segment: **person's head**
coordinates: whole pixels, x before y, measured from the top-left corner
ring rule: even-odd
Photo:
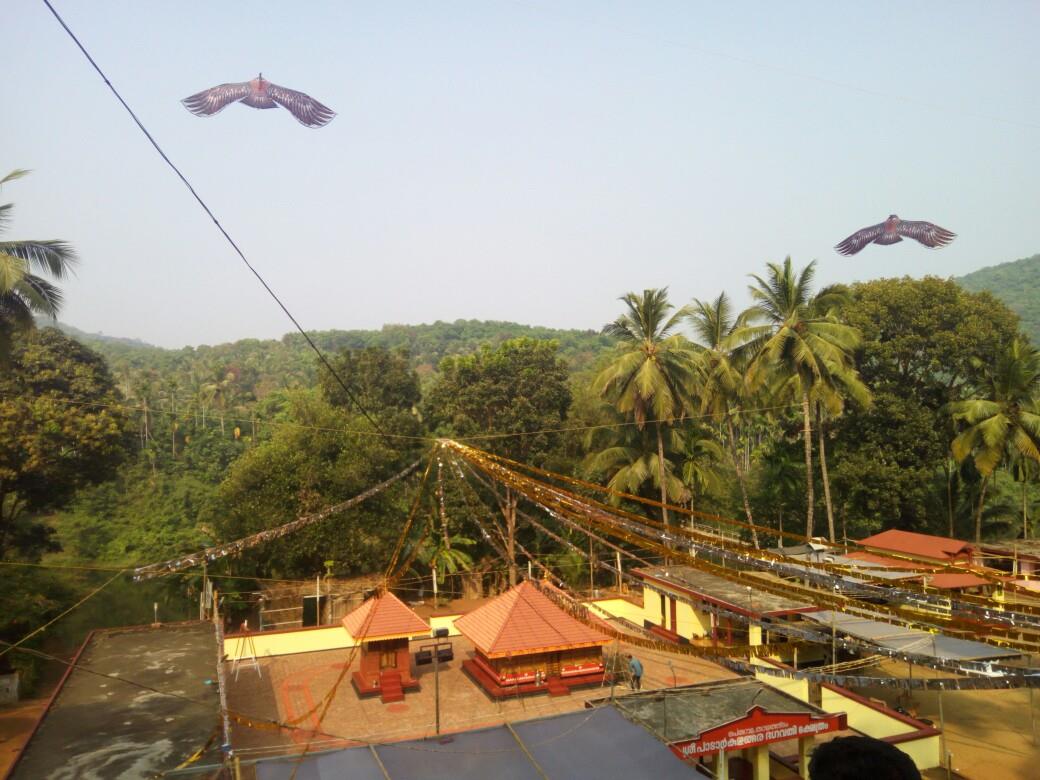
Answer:
[[[809,766],[809,780],[921,780],[921,775],[910,757],[892,745],[883,741],[863,736],[839,737],[818,746],[813,753]]]

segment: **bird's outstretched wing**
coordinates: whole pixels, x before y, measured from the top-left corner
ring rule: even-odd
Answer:
[[[881,236],[884,230],[884,222],[858,230],[835,246],[836,251],[843,255],[848,256],[854,255],[863,249],[867,244],[871,243]]]
[[[902,236],[912,238],[928,247],[937,248],[947,245],[955,238],[956,234],[952,232],[927,221],[901,221],[897,228],[897,232]]]
[[[267,94],[279,105],[285,108],[303,125],[313,128],[323,127],[335,117],[336,113],[315,99],[304,93],[286,88],[272,83],[267,83]]]
[[[181,101],[190,112],[198,116],[208,117],[218,113],[231,103],[239,101],[250,94],[251,90],[249,81],[239,83],[225,83],[197,93],[186,98]]]

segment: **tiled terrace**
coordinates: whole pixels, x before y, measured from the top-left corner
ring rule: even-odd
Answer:
[[[350,684],[350,674],[359,667],[357,654],[347,649],[260,659],[261,677],[246,663],[240,669],[237,682],[228,674],[228,705],[237,715],[283,722],[293,720],[319,704],[344,670],[343,664],[351,662],[310,750],[326,749],[370,741],[386,741],[427,736],[435,732],[434,670],[431,664],[414,668],[421,682],[421,691],[408,693],[404,702],[383,705],[378,697],[360,699]],[[440,666],[441,729],[446,733],[582,709],[587,700],[609,696],[609,686],[577,690],[566,696],[537,695],[494,702],[462,671],[462,661],[470,657],[474,648],[464,637],[454,637],[455,659]],[[643,689],[647,689],[736,677],[732,672],[704,660],[630,648],[621,643],[621,652],[633,652],[644,664]],[[232,745],[242,758],[299,752],[317,727],[317,712],[299,723],[299,730],[275,730],[251,728],[232,721]],[[614,693],[623,696],[630,690],[619,686]],[[422,642],[412,642],[412,651]]]

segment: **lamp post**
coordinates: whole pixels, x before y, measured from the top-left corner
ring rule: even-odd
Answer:
[[[433,657],[435,676],[435,733],[440,735],[440,716],[439,693],[439,643],[434,642]],[[434,629],[433,636],[436,639],[442,639],[448,637],[450,631],[445,627]]]

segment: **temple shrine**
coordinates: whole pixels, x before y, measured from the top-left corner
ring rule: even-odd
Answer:
[[[409,641],[412,637],[430,635],[430,626],[391,592],[384,592],[369,599],[342,619],[342,624],[352,638],[360,644],[360,668],[352,674],[352,682],[361,696],[379,694],[384,703],[403,700],[405,691],[419,689],[419,681],[412,674]]]
[[[475,646],[474,656],[462,662],[463,669],[493,698],[546,692],[552,695],[566,695],[575,687],[601,684],[604,673],[603,646],[611,642],[610,638],[572,617],[555,604],[532,583],[525,581],[486,604],[456,620],[455,628]]]

